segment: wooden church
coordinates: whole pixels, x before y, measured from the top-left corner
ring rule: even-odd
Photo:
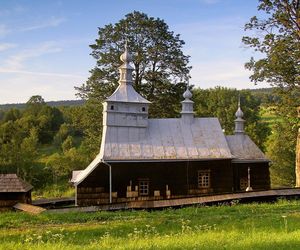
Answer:
[[[224,135],[218,119],[214,117],[204,118],[194,118],[192,95],[188,88],[183,95],[181,118],[155,119],[148,119],[148,110],[151,103],[136,92],[133,86],[132,73],[133,69],[130,64],[133,59],[127,49],[120,57],[123,62],[119,69],[120,73],[119,86],[115,91],[103,104],[103,131],[100,152],[85,170],[73,172],[72,181],[76,190],[76,204],[80,206],[147,200],[169,199],[214,194],[238,192],[248,190],[265,190],[270,188],[269,161],[253,141],[245,134],[244,127],[243,113],[239,105],[236,113],[235,128],[235,134],[228,136]]]

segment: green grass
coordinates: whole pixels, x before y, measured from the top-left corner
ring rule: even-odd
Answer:
[[[0,249],[127,249],[271,249],[300,249],[300,201],[280,201],[275,204],[255,204],[227,206],[201,207],[190,207],[179,209],[168,209],[160,211],[130,211],[83,213],[53,214],[47,213],[36,216],[12,212],[0,214]]]
[[[50,184],[40,189],[37,189],[33,191],[32,195],[32,199],[51,198],[70,197],[74,197],[75,195],[75,191],[74,187],[69,184],[68,181],[69,180],[63,180],[55,184]]]

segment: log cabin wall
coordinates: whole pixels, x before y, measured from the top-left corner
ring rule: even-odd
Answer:
[[[198,171],[209,170],[210,176],[210,187],[207,191],[203,190],[203,192],[200,189],[198,193],[222,193],[233,192],[233,171],[231,163],[231,160],[216,160],[215,161],[211,161],[189,162],[189,183],[192,190],[198,188]]]
[[[250,167],[250,180],[251,186],[255,192],[255,190],[266,190],[270,189],[270,180],[269,163],[267,162],[258,162],[256,163],[233,163],[233,166],[235,170],[236,176],[235,175],[237,186],[237,191],[244,191],[241,185],[240,181],[243,177],[246,181],[248,174],[248,167]]]
[[[112,182],[113,202],[118,201],[129,201],[127,193],[127,187],[131,185],[131,190],[134,191],[139,185],[140,180],[149,182],[149,193],[145,199],[150,199],[154,197],[154,193],[159,194],[159,198],[166,198],[168,194],[166,190],[166,184],[173,198],[177,197],[188,196],[211,193],[218,193],[231,192],[233,189],[233,170],[230,160],[215,160],[217,161],[179,162],[159,162],[137,163],[118,163],[112,164]],[[108,168],[105,164],[100,164],[84,181],[77,186],[77,205],[95,205],[109,202],[109,175]],[[199,189],[198,184],[198,171],[209,170],[210,174],[210,188]]]
[[[31,203],[31,191],[24,193],[6,192],[8,193],[0,193],[0,210],[12,208],[16,203]]]

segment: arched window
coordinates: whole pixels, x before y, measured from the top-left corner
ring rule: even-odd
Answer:
[[[114,110],[114,105],[111,105],[110,108],[110,110]]]
[[[142,112],[145,112],[146,110],[146,108],[144,107],[142,107]]]

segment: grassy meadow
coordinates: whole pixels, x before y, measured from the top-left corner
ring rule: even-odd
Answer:
[[[281,200],[274,204],[242,204],[234,203],[229,206],[224,205],[207,207],[203,206],[151,211],[130,211],[83,213],[73,213],[63,214],[45,213],[37,216],[16,212],[0,213],[0,249],[94,249],[274,249],[300,249],[300,201],[287,201]]]

